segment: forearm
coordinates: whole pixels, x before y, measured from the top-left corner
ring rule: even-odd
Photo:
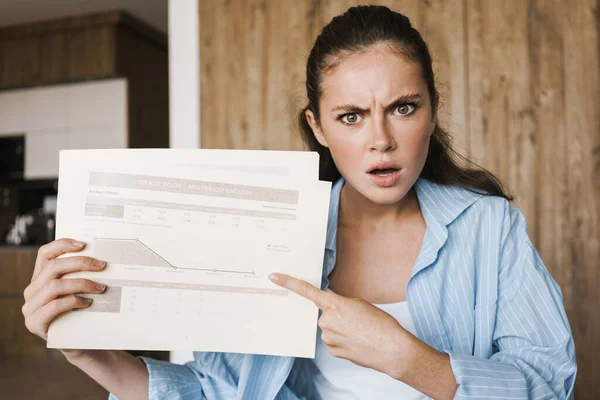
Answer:
[[[436,350],[409,333],[405,332],[403,335],[402,355],[396,358],[398,362],[389,368],[389,375],[396,379],[401,381],[430,397],[436,399],[452,399],[454,396],[458,387],[451,366],[449,356],[445,353]]]
[[[145,365],[143,361],[123,351],[111,351],[98,350],[94,351],[88,351],[74,359],[68,359],[71,363],[79,368],[91,377],[120,400],[127,400],[148,399],[148,392],[149,376]]]

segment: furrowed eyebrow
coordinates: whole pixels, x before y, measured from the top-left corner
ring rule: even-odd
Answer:
[[[389,105],[385,108],[385,112],[389,112],[393,110],[399,106],[399,105],[409,103],[416,103],[422,100],[422,96],[419,93],[415,94],[404,95],[397,98]]]
[[[400,105],[406,103],[418,102],[418,101],[422,100],[422,95],[418,94],[412,94],[404,95],[400,96],[393,101],[384,109],[388,112],[394,109]],[[331,108],[331,112],[341,111],[347,113],[364,113],[368,111],[368,109],[365,109],[353,104],[345,104],[343,105],[335,106]]]

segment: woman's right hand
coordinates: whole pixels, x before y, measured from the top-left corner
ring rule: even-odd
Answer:
[[[25,303],[22,308],[26,326],[29,331],[46,340],[50,323],[60,314],[74,309],[88,307],[92,300],[74,294],[78,293],[100,294],[105,290],[105,286],[87,279],[60,279],[65,274],[78,271],[102,271],[107,264],[103,261],[83,256],[77,256],[58,258],[62,254],[81,251],[84,247],[84,243],[70,239],[59,239],[44,245],[39,249],[31,282],[24,292]],[[68,359],[84,355],[85,350],[61,350]]]

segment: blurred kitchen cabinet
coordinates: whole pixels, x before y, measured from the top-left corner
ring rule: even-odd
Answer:
[[[109,11],[83,16],[65,18],[0,28],[0,135],[25,134],[25,179],[43,179],[56,177],[58,169],[58,151],[62,149],[85,148],[146,148],[169,147],[168,98],[168,52],[166,35],[122,11]]]

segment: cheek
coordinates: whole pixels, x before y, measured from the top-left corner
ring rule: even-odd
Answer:
[[[330,151],[335,164],[340,172],[347,172],[353,164],[356,165],[357,161],[362,159],[362,146],[348,138],[341,138],[337,137],[328,142]]]
[[[412,127],[407,134],[401,135],[398,141],[398,146],[405,155],[414,160],[419,160],[427,155],[433,126],[432,124],[420,124]]]
[[[361,154],[364,146],[361,140],[363,140],[362,135],[346,131],[345,129],[340,129],[335,123],[328,126],[324,125],[323,128],[324,132],[327,132],[326,137],[328,146],[337,165],[343,165],[357,159],[356,157]]]

